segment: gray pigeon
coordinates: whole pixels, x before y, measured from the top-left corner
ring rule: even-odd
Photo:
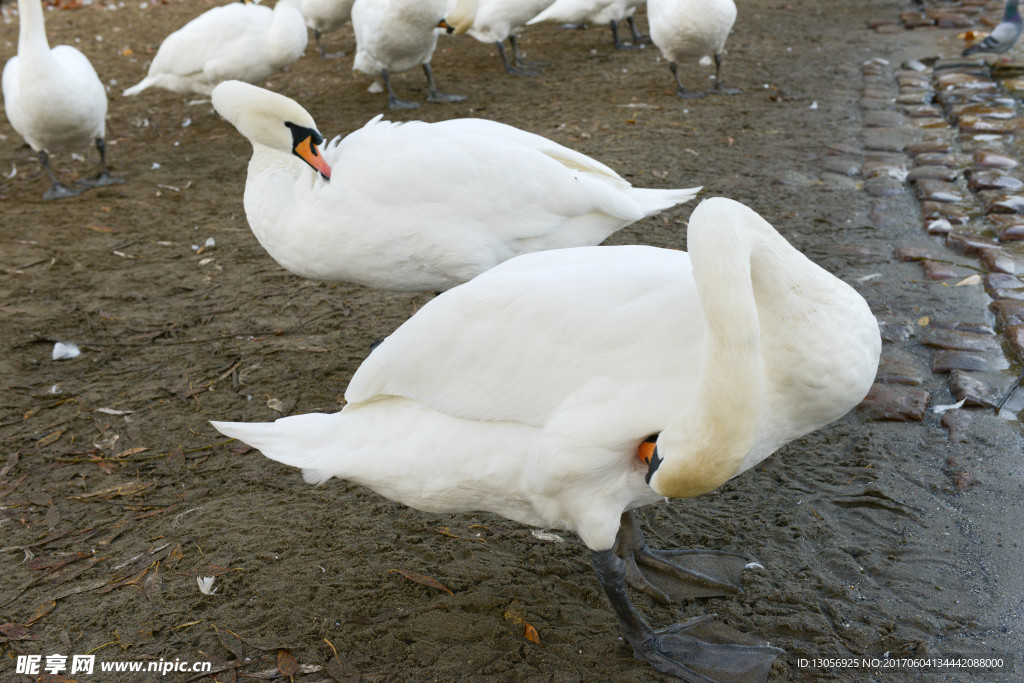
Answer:
[[[1018,12],[1018,0],[1007,0],[1002,20],[989,35],[981,41],[967,48],[962,52],[962,56],[968,56],[980,52],[1004,53],[1010,50],[1017,42],[1021,35],[1023,26],[1020,14]]]

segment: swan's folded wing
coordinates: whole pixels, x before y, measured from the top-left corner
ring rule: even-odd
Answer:
[[[629,183],[607,165],[544,137],[515,127],[484,119],[466,118],[440,122],[433,125],[442,130],[451,129],[459,134],[474,135],[492,139],[502,139],[520,146],[534,149],[564,165],[569,169],[598,174],[620,182],[627,187]]]
[[[423,226],[451,224],[451,216],[458,216],[461,226],[474,225],[518,254],[521,241],[552,238],[551,244],[530,244],[528,250],[583,244],[597,244],[615,230],[652,212],[646,193],[636,190],[606,165],[542,137],[493,122],[474,119],[460,119],[434,124],[415,122],[398,125],[376,119],[335,145],[326,156],[332,164],[332,191],[394,212],[413,207]],[[558,233],[567,229],[584,237],[560,242]],[[657,208],[686,200],[681,195]]]
[[[544,424],[559,405],[595,378],[605,378],[608,386],[641,387],[662,382],[666,374],[680,376],[678,365],[693,364],[686,348],[695,350],[704,331],[686,253],[639,246],[617,247],[587,247],[534,253],[513,259],[433,300],[370,353],[351,381],[345,396],[350,403],[366,402],[390,395],[412,398],[450,415],[479,420],[511,420],[538,426]]]

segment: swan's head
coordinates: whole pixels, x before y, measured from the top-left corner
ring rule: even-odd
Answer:
[[[330,179],[331,169],[320,153],[319,147],[324,141],[311,115],[301,106],[285,96],[239,81],[225,81],[216,86],[212,93],[212,102],[216,111],[238,129],[240,133],[253,143],[296,155],[326,179]]]
[[[445,29],[448,33],[456,35],[461,35],[470,29],[475,21],[477,10],[477,0],[449,0],[447,4],[445,17],[438,26]]]

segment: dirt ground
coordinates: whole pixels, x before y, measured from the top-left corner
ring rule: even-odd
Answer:
[[[108,135],[110,168],[128,182],[53,203],[40,200],[47,183],[33,153],[0,119],[0,175],[0,225],[0,678],[14,680],[16,654],[95,654],[99,660],[212,660],[218,681],[293,675],[296,680],[661,680],[659,673],[630,656],[577,537],[545,541],[519,525],[488,515],[439,516],[417,513],[346,482],[308,487],[299,474],[217,435],[207,420],[271,420],[283,414],[339,410],[346,384],[374,341],[390,333],[430,298],[299,279],[283,270],[260,248],[246,224],[241,202],[250,145],[203,102],[158,90],[123,99],[119,90],[138,81],[162,38],[214,3],[173,0],[45,13],[51,44],[71,43],[85,52],[110,88]],[[652,546],[703,547],[744,552],[764,567],[747,571],[743,594],[669,607],[635,596],[651,622],[660,626],[703,611],[787,651],[773,666],[772,680],[916,680],[920,672],[801,668],[800,657],[1016,653],[1021,668],[1020,425],[979,414],[969,443],[952,445],[932,415],[923,423],[871,423],[856,411],[834,425],[790,444],[761,466],[705,497],[662,504],[645,513]],[[536,79],[506,77],[492,48],[468,38],[443,38],[433,61],[441,90],[468,95],[467,102],[385,115],[394,120],[485,116],[547,136],[609,164],[637,186],[705,187],[704,196],[726,195],[754,207],[810,257],[848,281],[880,271],[882,283],[861,288],[882,320],[901,324],[946,304],[891,259],[894,236],[867,223],[868,198],[856,188],[820,180],[828,146],[854,144],[860,132],[860,65],[867,58],[901,54],[900,36],[879,36],[866,25],[904,9],[898,1],[742,0],[722,75],[743,94],[682,102],[656,49],[615,52],[605,27],[569,31],[543,24],[523,34],[527,56],[553,62]],[[385,102],[351,74],[352,31],[326,35],[327,49],[349,51],[345,58],[322,60],[313,51],[265,84],[303,103],[326,136],[345,134],[384,110]],[[608,241],[683,247],[689,206],[634,224]],[[62,178],[93,174],[95,150],[53,156]],[[942,470],[951,455],[969,461],[976,484],[962,492]],[[17,20],[8,3],[0,30],[0,58],[16,53]],[[395,78],[399,96],[422,101],[426,86],[419,71]],[[76,342],[83,352],[76,360],[51,361],[55,341]],[[96,674],[78,680],[140,681],[160,676]],[[216,594],[201,595],[195,577],[215,576]],[[710,72],[692,69],[686,75],[699,88]],[[524,638],[524,621],[536,628],[541,645]],[[424,584],[420,574],[441,583],[448,591]]]

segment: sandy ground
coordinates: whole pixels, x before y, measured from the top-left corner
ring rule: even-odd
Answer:
[[[348,380],[375,340],[387,335],[431,298],[300,280],[277,266],[252,238],[241,207],[249,144],[205,104],[159,90],[123,100],[120,89],[139,80],[161,39],[212,3],[174,0],[46,13],[51,42],[76,44],[111,86],[108,134],[111,169],[128,182],[53,204],[40,200],[47,183],[29,147],[0,119],[0,174],[17,173],[0,185],[0,677],[13,679],[17,654],[95,654],[99,660],[213,660],[219,681],[295,672],[295,680],[661,680],[656,671],[632,658],[593,575],[587,550],[568,532],[561,542],[535,538],[529,529],[489,515],[440,516],[418,513],[344,482],[309,488],[297,473],[223,439],[206,423],[211,419],[271,420],[283,414],[338,410]],[[668,607],[635,597],[653,624],[666,624],[703,611],[787,651],[773,666],[772,680],[915,680],[922,672],[800,667],[801,657],[1015,653],[1021,673],[1021,438],[1019,425],[978,412],[965,442],[952,444],[931,414],[921,423],[872,423],[857,411],[833,425],[787,446],[762,465],[704,498],[662,504],[645,513],[652,546],[715,548],[743,552],[764,566],[747,572],[743,594]],[[955,49],[937,34],[882,36],[866,28],[870,18],[892,18],[904,7],[892,1],[745,0],[729,45],[723,79],[743,94],[682,102],[656,49],[616,53],[606,29],[531,28],[522,40],[529,56],[554,62],[536,79],[506,77],[492,48],[468,39],[443,39],[433,62],[441,90],[469,95],[468,102],[386,115],[395,120],[485,116],[547,136],[611,165],[637,186],[705,186],[705,196],[726,195],[756,208],[809,257],[850,282],[875,272],[884,277],[858,285],[885,324],[910,327],[921,314],[991,321],[984,305],[965,309],[890,256],[902,232],[922,240],[915,210],[880,227],[868,220],[870,201],[855,179],[824,173],[829,149],[859,145],[862,61]],[[345,134],[384,110],[384,101],[351,76],[352,31],[348,28],[326,37],[327,48],[351,53],[330,61],[308,54],[266,85],[303,103],[326,135]],[[609,241],[681,248],[691,205],[636,223]],[[65,178],[93,173],[95,151],[80,150],[85,160],[55,154],[54,167]],[[422,100],[426,90],[419,71],[395,78],[400,97]],[[6,4],[0,58],[16,53],[17,21]],[[77,342],[83,355],[67,362],[50,360],[55,341]],[[965,464],[974,483],[963,490],[946,472],[950,456]],[[928,366],[913,335],[889,343]],[[925,388],[946,403],[945,384],[925,373]],[[201,595],[195,577],[216,576],[217,593]],[[156,675],[109,675],[78,680],[156,680]],[[412,571],[442,583],[451,593],[409,579]],[[694,68],[686,75],[696,87],[711,73]],[[525,639],[523,621],[536,628],[541,645]]]

